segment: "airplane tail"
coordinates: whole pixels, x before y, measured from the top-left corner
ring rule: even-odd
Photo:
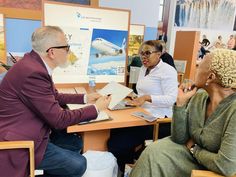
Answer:
[[[122,44],[121,48],[123,49],[121,50],[125,50],[126,46],[126,39],[124,37]]]

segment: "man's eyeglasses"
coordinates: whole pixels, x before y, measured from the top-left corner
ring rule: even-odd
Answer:
[[[47,52],[51,49],[54,48],[59,49],[64,48],[68,53],[70,49],[70,45],[66,45],[62,46],[57,46],[51,47],[45,51]]]
[[[150,51],[146,50],[148,51],[142,51],[138,54],[142,57],[144,56],[148,58],[149,58],[152,53],[157,53],[159,51]]]

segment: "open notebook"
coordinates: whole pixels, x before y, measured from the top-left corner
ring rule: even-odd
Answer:
[[[99,121],[112,120],[110,116],[109,118],[109,115],[104,111],[100,111],[100,112],[97,117],[96,119],[89,121],[84,122],[80,122],[79,124],[83,124],[97,122]],[[67,105],[70,110],[82,108],[86,106],[88,106],[88,104],[67,104]]]
[[[108,109],[113,110],[117,110],[131,108],[134,106],[127,105],[125,100],[124,102],[124,98],[130,94],[133,90],[125,86],[115,82],[111,82],[97,92],[101,94],[102,95],[111,95],[111,101],[108,107]]]

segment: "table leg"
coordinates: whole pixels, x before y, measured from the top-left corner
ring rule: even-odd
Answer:
[[[105,129],[107,130],[88,131],[84,132],[82,136],[83,136],[83,141],[84,145],[83,148],[83,152],[86,152],[88,150],[107,151],[107,140],[109,139],[110,135],[110,129]]]

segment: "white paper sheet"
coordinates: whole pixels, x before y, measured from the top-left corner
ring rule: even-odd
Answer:
[[[102,95],[107,95],[111,94],[111,101],[108,107],[108,108],[112,110],[114,107],[128,95],[133,91],[133,90],[125,86],[115,82],[111,82],[109,83],[104,87],[97,92],[101,94]]]

